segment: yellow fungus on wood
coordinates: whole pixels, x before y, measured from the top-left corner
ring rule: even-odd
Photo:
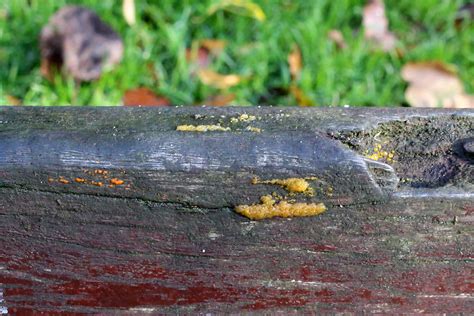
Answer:
[[[233,117],[230,119],[231,123],[246,122],[248,122],[253,121],[257,119],[257,117],[253,115],[249,115],[244,113],[237,117]]]
[[[261,197],[261,204],[245,205],[239,205],[235,207],[236,212],[250,219],[255,220],[277,217],[299,217],[314,216],[322,213],[327,209],[323,203],[290,203],[286,201],[281,201],[277,203],[272,197],[271,195],[266,195]]]
[[[262,181],[257,178],[253,178],[251,184],[268,184],[279,185],[281,186],[291,193],[301,193],[311,190],[310,186],[307,180],[316,180],[316,177],[309,177],[305,178],[298,178],[276,179],[266,180]]]
[[[178,125],[176,129],[177,131],[194,132],[199,132],[218,131],[228,131],[232,130],[228,127],[223,127],[219,125]]]
[[[120,179],[116,178],[111,179],[109,182],[111,183],[109,184],[116,185],[120,185],[124,184],[124,181]]]
[[[76,177],[74,180],[75,182],[80,183],[84,183],[87,181],[83,178]]]
[[[249,126],[244,130],[252,132],[259,133],[261,132],[261,129],[259,128],[254,127],[250,126]]]
[[[365,157],[374,160],[379,161],[377,160],[382,160],[389,163],[394,162],[394,157],[395,153],[394,151],[386,152],[388,151],[382,149],[382,145],[380,144],[376,144],[372,150],[372,153],[369,153],[369,151],[366,151]]]

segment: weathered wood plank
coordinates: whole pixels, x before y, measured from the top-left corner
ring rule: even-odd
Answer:
[[[195,109],[64,109],[0,108],[0,288],[4,301],[0,303],[11,313],[45,312],[50,313],[101,313],[242,312],[392,312],[465,313],[474,312],[473,223],[474,219],[472,155],[464,148],[474,135],[474,111],[462,111],[299,109]],[[260,196],[274,192],[280,195],[290,195],[280,186],[250,183],[255,176],[263,179],[316,176],[319,180],[309,181],[315,190],[314,196],[296,194],[290,198],[305,202],[325,202],[329,209],[321,215],[313,217],[252,221],[234,212],[233,206],[244,203],[257,203]],[[175,127],[186,124],[230,126],[231,131],[202,133],[178,132]],[[244,113],[256,116],[255,120],[230,122]],[[380,143],[382,152],[394,152],[393,159],[373,151]],[[123,184],[108,187],[111,178],[123,180]],[[249,126],[262,129],[259,133],[244,130]],[[379,159],[376,163],[365,156]],[[102,187],[91,182],[104,182]]]

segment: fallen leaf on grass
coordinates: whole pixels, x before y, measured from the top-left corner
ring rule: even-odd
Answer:
[[[241,77],[237,75],[233,74],[227,75],[223,75],[208,69],[202,69],[198,71],[198,76],[203,83],[210,86],[221,89],[226,89],[234,86],[240,83]]]
[[[210,53],[216,56],[222,53],[225,48],[227,44],[227,42],[223,40],[213,39],[204,39],[199,41],[200,47],[204,48],[205,49]]]
[[[210,58],[209,53],[206,49],[202,48],[198,48],[197,50],[187,49],[186,54],[186,58],[189,63],[193,64],[194,67],[198,69],[207,68],[210,64]]]
[[[314,104],[314,102],[299,88],[296,84],[292,84],[290,87],[290,93],[293,95],[297,102],[299,106],[313,106]]]
[[[134,0],[123,0],[123,3],[122,10],[124,18],[128,25],[133,26],[136,22],[135,4]]]
[[[310,106],[314,104],[311,99],[305,95],[305,93],[298,87],[297,82],[299,80],[303,66],[302,58],[300,49],[297,45],[293,45],[292,50],[288,56],[288,60],[289,68],[292,80],[289,91],[293,96],[296,100],[299,106]]]
[[[298,46],[294,44],[292,50],[288,56],[288,61],[290,72],[291,75],[293,80],[298,80],[301,72],[302,66],[302,61],[301,52]]]
[[[40,72],[43,77],[49,81],[53,81],[54,77],[59,73],[60,73],[60,69],[61,65],[60,66],[59,62],[54,62],[49,60],[45,58],[41,58]]]
[[[211,61],[211,56],[217,56],[222,53],[226,45],[226,42],[222,40],[210,39],[204,39],[199,41],[194,42],[191,49],[186,49],[186,58],[189,63],[194,64],[195,68],[199,69],[206,68],[210,65]]]
[[[153,92],[147,88],[139,88],[126,91],[123,100],[124,106],[170,106],[171,104],[169,100],[163,97],[159,97]]]
[[[206,99],[203,103],[204,105],[211,106],[224,106],[228,105],[233,101],[235,100],[236,95],[232,93],[230,94],[218,95],[212,96]]]
[[[21,105],[22,101],[18,98],[14,96],[8,95],[6,95],[6,100],[8,105],[11,105],[16,106]]]
[[[435,61],[431,62],[409,63],[404,66],[401,73],[403,79],[409,83],[409,85],[405,93],[405,98],[411,106],[418,107],[431,107],[458,108],[474,108],[474,96],[466,94],[462,83],[453,67],[439,62]]]
[[[336,45],[339,49],[343,49],[347,48],[347,45],[341,32],[338,30],[333,29],[328,32],[328,38],[336,44]]]
[[[363,11],[363,22],[365,38],[371,41],[384,51],[390,51],[395,48],[397,39],[395,35],[388,30],[388,21],[385,14],[385,8],[383,0],[369,0]]]
[[[252,0],[221,0],[209,7],[207,14],[211,15],[220,10],[225,10],[233,13],[242,15],[249,16],[259,21],[263,21],[266,19],[266,15],[259,5],[255,4]]]

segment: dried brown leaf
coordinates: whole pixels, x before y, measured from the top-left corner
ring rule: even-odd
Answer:
[[[222,53],[225,48],[227,44],[227,42],[223,40],[213,39],[204,39],[199,41],[200,47],[205,49],[210,53],[216,56]]]
[[[239,84],[241,80],[240,76],[234,74],[224,75],[208,69],[200,69],[197,74],[201,81],[205,84],[219,89],[227,89],[234,86]]]
[[[40,72],[43,77],[49,81],[53,80],[55,75],[59,73],[61,65],[57,63],[55,63],[45,58],[41,58]]]
[[[386,17],[384,4],[383,0],[369,0],[363,11],[363,22],[365,38],[371,41],[380,48],[385,51],[390,51],[395,48],[397,39],[394,34],[389,31],[388,26],[388,21]]]
[[[194,41],[191,48],[186,50],[186,58],[191,68],[191,75],[195,76],[197,71],[198,72],[203,69],[207,69],[210,65],[212,60],[212,57],[217,56],[223,52],[227,43],[223,40],[211,39],[202,39],[204,40]]]
[[[313,106],[314,104],[314,102],[299,88],[296,84],[292,84],[290,87],[290,93],[293,95],[297,102],[299,106]]]
[[[409,85],[405,93],[405,98],[411,106],[418,107],[433,107],[456,108],[474,108],[474,97],[466,94],[462,83],[453,67],[439,62],[429,62],[409,63],[404,66],[401,73],[403,79],[409,83]]]
[[[5,97],[6,97],[7,104],[10,105],[16,106],[21,105],[22,101],[18,98],[14,96],[10,95],[6,95]]]
[[[228,94],[218,95],[212,96],[206,99],[203,104],[210,106],[224,106],[228,105],[233,101],[235,100],[236,96],[235,94],[231,93],[232,94]]]
[[[302,68],[302,59],[301,52],[298,46],[294,44],[292,50],[288,56],[288,62],[290,70],[290,74],[291,74],[293,80],[297,80],[299,79]]]
[[[209,51],[203,48],[198,48],[197,50],[187,49],[186,54],[186,58],[188,62],[198,69],[201,69],[209,67],[210,63],[211,63]]]
[[[345,41],[342,33],[338,30],[333,29],[328,32],[328,38],[336,44],[336,45],[339,49],[343,49],[347,48],[347,45]]]
[[[123,100],[124,106],[170,106],[171,104],[169,100],[163,97],[158,96],[148,88],[139,88],[126,91]]]

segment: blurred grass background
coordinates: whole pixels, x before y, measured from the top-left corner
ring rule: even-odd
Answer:
[[[277,105],[296,105],[295,97],[281,91],[289,88],[291,81],[287,59],[294,44],[300,47],[303,58],[303,66],[299,86],[315,105],[399,106],[405,104],[404,93],[406,86],[400,75],[400,69],[407,61],[439,60],[456,66],[468,92],[474,92],[474,27],[472,22],[465,23],[457,30],[454,22],[458,8],[469,1],[455,0],[385,0],[386,12],[390,24],[389,28],[400,40],[399,49],[403,54],[375,51],[364,38],[361,22],[364,0],[255,0],[266,14],[266,20],[258,21],[249,17],[224,11],[209,15],[207,11],[214,1],[208,0],[153,1],[137,0],[137,24],[132,27],[128,26],[122,16],[121,0],[85,0],[77,1],[55,0],[2,0],[0,4],[0,104],[9,104],[12,96],[19,99],[26,105],[121,105],[124,91],[141,86],[148,87],[177,105],[199,104],[208,97],[219,93],[216,89],[202,84],[199,79],[190,75],[191,69],[186,57],[186,51],[194,41],[202,39],[221,39],[227,41],[226,50],[212,63],[212,69],[220,73],[238,74],[246,80],[229,90],[237,96],[233,104],[244,105],[270,104]],[[123,37],[126,49],[124,59],[118,68],[103,75],[99,81],[77,85],[72,80],[58,76],[52,83],[41,77],[38,38],[41,28],[55,11],[67,4],[80,4],[93,9]],[[341,51],[328,39],[327,34],[331,29],[339,29],[343,34],[349,47]]]

